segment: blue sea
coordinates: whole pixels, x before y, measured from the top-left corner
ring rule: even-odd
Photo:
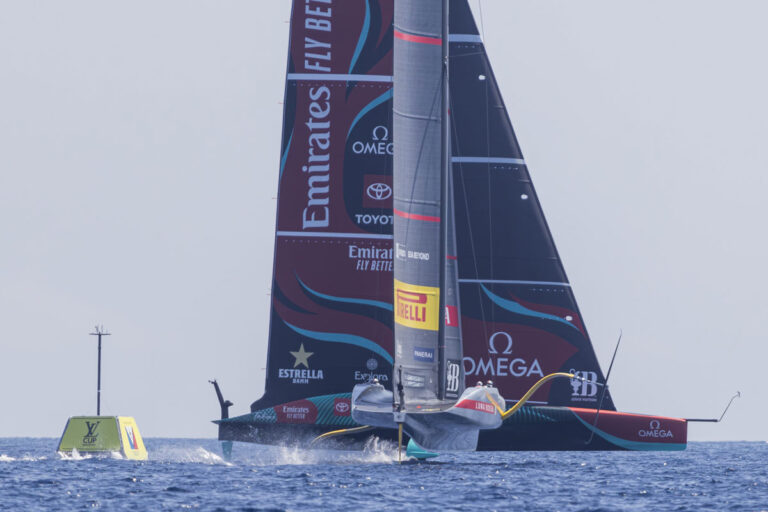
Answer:
[[[768,443],[691,443],[685,452],[510,452],[451,454],[426,463],[397,463],[397,452],[393,444],[373,442],[362,452],[310,451],[292,447],[267,447],[236,443],[231,461],[222,460],[219,443],[213,440],[146,439],[150,460],[138,463],[114,457],[62,456],[55,452],[57,439],[0,438],[0,510],[211,510],[231,511],[326,510],[372,511],[393,510],[653,511],[658,510],[695,511],[711,510],[768,511]]]

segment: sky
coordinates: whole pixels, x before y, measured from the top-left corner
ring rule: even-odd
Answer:
[[[96,339],[88,334],[100,323],[113,334],[103,341],[102,414],[135,415],[145,437],[214,437],[219,408],[208,379],[218,378],[235,414],[244,414],[263,391],[289,11],[289,1],[104,0],[0,0],[0,436],[59,436],[69,415],[95,413]],[[768,440],[768,396],[763,375],[768,358],[766,276],[768,197],[768,72],[766,65],[768,2],[749,0],[469,0],[479,18],[481,4],[486,45],[540,199],[604,371],[620,331],[624,335],[609,384],[618,410],[681,417],[717,417],[736,390],[743,392],[721,424],[691,424],[688,440]]]

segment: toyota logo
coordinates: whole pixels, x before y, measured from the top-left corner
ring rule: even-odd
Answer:
[[[350,410],[350,406],[348,403],[344,402],[338,402],[335,406],[336,411],[340,413],[345,413]]]
[[[390,186],[384,183],[373,183],[367,187],[366,193],[368,197],[374,200],[379,201],[385,200],[390,198],[392,194],[392,190]]]

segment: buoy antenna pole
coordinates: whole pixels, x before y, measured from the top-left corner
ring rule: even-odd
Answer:
[[[100,405],[101,383],[101,364],[102,342],[102,336],[108,336],[112,334],[105,330],[103,326],[96,325],[93,332],[89,335],[98,336],[98,352],[97,375],[97,416],[100,416]]]

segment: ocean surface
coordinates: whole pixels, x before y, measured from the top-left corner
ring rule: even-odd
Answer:
[[[310,451],[288,447],[266,447],[236,443],[231,461],[222,460],[219,443],[213,440],[145,439],[151,460],[140,462],[83,456],[64,457],[55,452],[58,439],[4,438],[0,440],[0,510],[206,510],[239,511],[282,510],[348,510],[352,511],[413,510],[648,511],[661,510],[696,511],[709,510],[768,511],[768,443],[691,443],[687,451],[666,453],[592,452],[494,452],[445,455],[431,462],[397,464],[397,453],[393,444],[372,442],[364,452]]]

